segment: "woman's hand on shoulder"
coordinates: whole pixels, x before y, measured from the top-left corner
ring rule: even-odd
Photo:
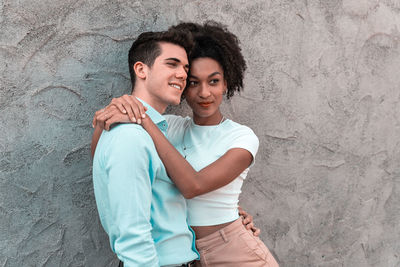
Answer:
[[[103,129],[109,130],[111,125],[115,123],[127,123],[129,122],[141,124],[142,119],[146,118],[145,112],[147,108],[143,106],[143,104],[132,95],[124,95],[118,98],[113,98],[110,104],[106,107],[97,111],[94,116],[92,123],[92,127],[98,126]]]
[[[147,109],[135,96],[126,94],[118,98],[113,98],[109,106],[112,105],[116,106],[123,114],[127,114],[131,121],[135,123],[141,124],[141,119],[145,119],[146,115],[145,113]]]

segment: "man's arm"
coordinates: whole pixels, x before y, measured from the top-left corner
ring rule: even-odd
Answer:
[[[105,162],[105,167],[108,174],[108,179],[107,189],[110,206],[110,211],[113,224],[109,228],[109,234],[111,246],[119,258],[124,262],[124,266],[128,267],[133,266],[157,266],[159,265],[155,247],[151,234],[150,214],[152,194],[151,187],[151,178],[149,174],[149,155],[144,140],[150,138],[141,130],[132,125],[128,127],[114,129],[118,132],[114,135],[109,147],[105,152],[109,161]]]

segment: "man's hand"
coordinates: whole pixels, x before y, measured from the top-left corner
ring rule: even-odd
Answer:
[[[253,233],[254,236],[259,236],[259,235],[261,231],[259,228],[255,227],[253,220],[253,216],[248,213],[245,211],[239,206],[238,208],[239,210],[239,215],[242,216],[243,219],[242,220],[243,225],[245,225],[246,229],[249,230],[251,229]]]

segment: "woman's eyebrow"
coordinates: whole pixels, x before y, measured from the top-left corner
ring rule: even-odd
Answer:
[[[211,77],[218,74],[223,75],[219,72],[217,71],[213,73],[208,76],[209,79]]]
[[[209,79],[211,77],[218,74],[221,75],[223,75],[219,72],[217,71],[213,73],[209,75],[208,76]],[[188,77],[192,78],[199,79],[198,77],[192,74]]]

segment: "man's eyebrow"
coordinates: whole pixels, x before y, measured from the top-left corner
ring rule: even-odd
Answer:
[[[173,58],[167,58],[164,60],[170,60],[180,63],[181,61],[177,58],[171,57]]]
[[[171,57],[173,58],[168,58],[164,59],[167,61],[170,60],[174,61],[178,63],[182,63],[180,62],[182,61],[177,58],[175,58]],[[185,69],[189,70],[189,64],[185,64],[184,67]]]

